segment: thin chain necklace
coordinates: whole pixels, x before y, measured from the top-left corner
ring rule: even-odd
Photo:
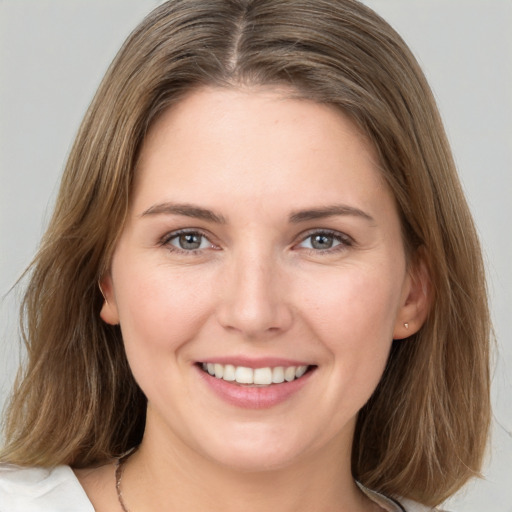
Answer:
[[[123,473],[124,465],[126,461],[134,452],[137,448],[132,448],[127,452],[117,459],[115,463],[115,469],[116,491],[119,503],[123,512],[129,512],[124,502],[121,489],[121,482]]]
[[[123,512],[130,512],[126,506],[122,495],[121,484],[122,476],[123,474],[124,464],[129,457],[136,451],[137,447],[134,447],[125,453],[115,461],[115,471],[116,491],[119,503],[121,508]],[[363,492],[369,497],[371,501],[374,501],[370,495],[370,491],[356,481],[356,483]],[[405,511],[401,505],[393,500],[394,506],[399,506],[401,510]],[[382,495],[379,496],[384,499],[391,501],[390,499]],[[379,494],[374,492],[373,492],[373,494]]]

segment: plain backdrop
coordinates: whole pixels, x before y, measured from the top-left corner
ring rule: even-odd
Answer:
[[[462,181],[475,217],[484,247],[497,341],[493,375],[494,427],[483,479],[473,481],[445,506],[453,512],[512,512],[512,227],[512,0],[365,0],[368,4],[392,24],[410,45],[424,69],[436,96],[450,138]],[[0,0],[0,361],[0,407],[5,400],[15,374],[21,352],[17,334],[17,303],[21,290],[9,290],[33,256],[50,214],[63,167],[79,123],[106,68],[124,39],[145,14],[161,2],[153,0]]]

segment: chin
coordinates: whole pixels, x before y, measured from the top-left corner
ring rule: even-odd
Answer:
[[[246,431],[244,435],[238,436],[231,434],[225,436],[209,444],[205,451],[210,459],[227,468],[242,472],[263,472],[280,470],[293,465],[306,455],[305,445],[309,447],[309,443],[304,440],[296,439],[288,432],[281,432],[277,436],[275,431],[269,432],[264,430],[250,433]]]
[[[281,453],[277,453],[273,451],[262,453],[262,451],[257,451],[253,450],[234,450],[229,454],[223,454],[214,458],[215,462],[220,465],[230,470],[245,473],[259,473],[277,471],[293,466],[297,458],[289,454]]]

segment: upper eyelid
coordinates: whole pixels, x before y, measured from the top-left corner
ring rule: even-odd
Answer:
[[[206,231],[202,229],[198,228],[183,228],[171,231],[170,231],[163,235],[160,239],[161,242],[165,243],[183,234],[197,234],[204,237],[213,243],[211,240],[212,235],[211,235]]]
[[[313,235],[317,234],[321,234],[328,235],[339,238],[354,242],[354,239],[349,235],[343,232],[336,230],[330,229],[314,228],[301,233],[296,237],[298,241],[302,241],[308,238]]]

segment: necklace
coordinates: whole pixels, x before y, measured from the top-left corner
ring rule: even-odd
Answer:
[[[121,482],[124,468],[124,464],[128,458],[132,455],[136,448],[132,448],[127,452],[117,459],[115,463],[115,471],[116,491],[119,503],[123,512],[129,512],[124,502],[121,489]]]
[[[115,483],[118,500],[121,508],[123,512],[130,512],[126,506],[122,495],[121,484],[123,473],[124,465],[127,460],[135,451],[138,447],[134,447],[126,452],[115,461]],[[401,507],[396,509],[405,511],[399,503],[373,491],[367,490],[363,485],[356,481],[356,484],[371,501],[376,502],[375,496],[378,496],[390,504],[395,507]]]

